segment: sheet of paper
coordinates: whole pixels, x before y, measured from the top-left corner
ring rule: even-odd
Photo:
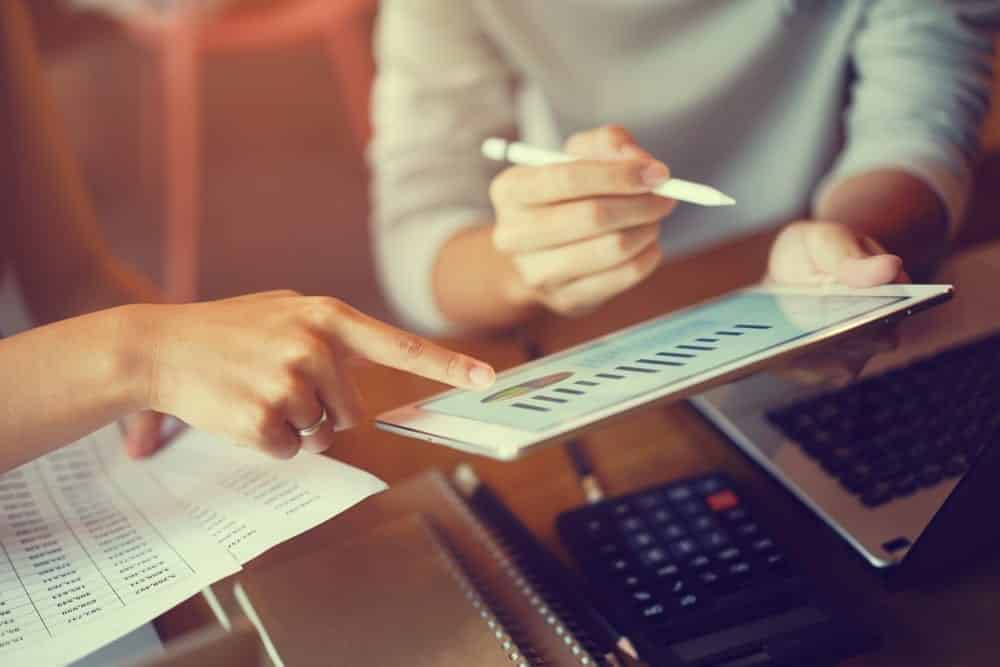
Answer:
[[[86,655],[152,619],[216,581],[240,570],[238,563],[175,500],[172,495],[140,467],[129,465],[121,456],[121,437],[116,426],[110,426],[73,444],[0,476],[0,664],[64,664]]]
[[[204,433],[191,430],[184,433],[158,454],[142,464],[145,470],[171,492],[200,524],[242,564],[280,543],[296,536],[335,516],[371,495],[386,489],[384,482],[366,472],[326,457],[303,452],[291,460],[276,460],[252,450],[236,447]]]

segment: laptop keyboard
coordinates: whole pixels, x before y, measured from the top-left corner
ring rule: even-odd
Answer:
[[[600,598],[619,623],[620,627],[656,655],[695,637],[702,637],[738,626],[769,624],[771,634],[793,633],[808,626],[831,632],[832,617],[815,605],[812,586],[791,564],[779,545],[751,513],[726,476],[712,475],[660,486],[563,513],[557,520],[558,533]],[[759,650],[764,638],[748,632],[741,642],[724,649],[732,657]],[[802,619],[782,629],[780,621],[757,623],[764,618]],[[645,654],[646,661],[654,665],[663,664]],[[709,659],[704,664],[727,664]]]
[[[868,378],[845,388],[786,406],[769,413],[768,419],[867,506],[875,507],[963,474],[985,444],[1000,440],[1000,333],[946,351],[885,374]]]

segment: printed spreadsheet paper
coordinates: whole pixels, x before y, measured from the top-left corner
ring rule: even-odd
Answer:
[[[0,477],[0,664],[64,664],[88,654],[154,618],[213,583],[240,570],[240,565],[278,544],[327,520],[386,487],[381,480],[363,471],[322,456],[302,454],[290,461],[277,461],[197,431],[187,431],[151,459],[139,462],[126,459],[118,427],[111,426]]]
[[[386,488],[385,483],[366,472],[324,456],[302,453],[290,460],[278,461],[252,450],[232,446],[202,432],[188,430],[155,457],[141,464],[187,508],[190,514],[242,565],[278,544],[294,537],[337,515],[365,498]]]
[[[46,456],[0,476],[0,664],[60,665],[78,659],[172,608],[210,584],[239,570],[239,564],[152,478],[120,458],[121,436],[113,425]]]

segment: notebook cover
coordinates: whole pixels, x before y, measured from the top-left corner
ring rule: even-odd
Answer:
[[[285,665],[352,665],[434,667],[453,665],[480,665],[484,667],[510,667],[518,652],[467,579],[461,567],[420,516],[413,514],[386,524],[350,544],[295,559],[282,567],[270,567],[240,581],[241,587],[274,650]]]
[[[263,570],[285,569],[281,586],[268,586],[252,596],[254,605],[263,614],[274,618],[273,606],[288,609],[302,608],[293,604],[295,595],[318,580],[325,581],[324,588],[335,592],[347,578],[331,557],[339,545],[348,544],[377,527],[414,513],[424,515],[485,596],[522,652],[526,665],[545,664],[553,667],[593,664],[575,636],[552,612],[524,579],[517,566],[489,535],[480,521],[440,472],[433,470],[367,499],[331,521],[298,538],[277,553],[265,554],[260,563],[250,563],[240,578],[248,594],[258,588],[255,582],[260,578],[277,579]],[[326,607],[319,609],[327,634],[331,634],[349,614],[342,611],[335,593],[331,593]],[[287,566],[290,550],[303,554],[315,554],[316,559],[296,561],[309,564],[307,573]],[[291,622],[312,612],[283,611]],[[373,582],[374,576],[367,576],[364,585]],[[485,664],[475,661],[465,664]],[[390,582],[397,577],[389,575]],[[442,665],[463,663],[436,663]]]

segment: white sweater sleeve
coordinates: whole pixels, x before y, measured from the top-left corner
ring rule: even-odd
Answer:
[[[839,182],[864,171],[887,167],[905,170],[926,182],[940,197],[948,213],[952,233],[962,219],[971,180],[971,168],[979,147],[981,126],[988,108],[992,83],[993,51],[998,9],[998,0],[873,0],[855,40],[852,52],[854,77],[846,119],[846,146],[817,192],[817,203]]]
[[[514,75],[482,30],[469,0],[383,0],[376,28],[375,48],[377,72],[373,95],[374,136],[368,155],[372,173],[372,231],[379,277],[384,290],[406,325],[425,333],[440,334],[454,329],[437,308],[431,280],[440,248],[461,229],[488,221],[492,214],[488,193],[489,182],[501,167],[480,157],[479,145],[486,136],[513,136],[515,124]]]

